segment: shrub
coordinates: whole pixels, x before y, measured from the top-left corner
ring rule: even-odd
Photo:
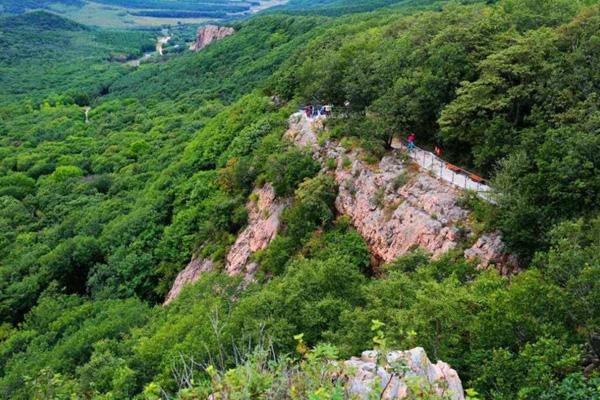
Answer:
[[[11,196],[19,200],[24,199],[27,195],[35,192],[35,180],[22,173],[14,173],[0,178],[0,196]]]
[[[266,170],[266,179],[272,183],[276,193],[279,196],[288,196],[292,194],[297,186],[305,179],[313,176],[319,171],[320,167],[316,161],[314,161],[309,153],[295,148],[293,148],[283,153],[275,154],[268,159]]]
[[[402,172],[399,174],[393,179],[392,184],[393,189],[396,191],[400,188],[407,184],[409,180],[409,178],[406,172]]]
[[[69,179],[82,177],[84,173],[79,167],[70,165],[71,166],[61,166],[57,167],[55,171],[50,175],[50,180],[57,183],[65,181]]]
[[[379,208],[383,208],[385,205],[385,188],[381,187],[382,188],[378,188],[371,199],[372,204]]]
[[[327,169],[331,170],[335,170],[337,166],[337,159],[333,158],[329,158],[328,160],[327,158],[327,164],[326,162]]]

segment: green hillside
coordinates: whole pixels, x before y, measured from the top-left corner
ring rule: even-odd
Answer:
[[[4,13],[17,14],[25,12],[29,10],[41,8],[46,8],[56,4],[79,7],[83,5],[83,0],[2,0],[0,3],[0,10]]]
[[[369,2],[293,0],[281,10],[234,23],[236,33],[198,52],[173,53],[133,68],[113,60],[137,57],[154,46],[155,33],[91,28],[42,11],[0,18],[0,261],[0,397],[10,399],[206,399],[212,393],[233,399],[348,399],[339,380],[331,379],[332,360],[343,360],[375,346],[385,350],[423,346],[432,360],[444,360],[457,370],[470,399],[588,400],[600,398],[600,159],[600,73],[600,7],[593,2],[566,0],[501,0],[497,2]],[[347,111],[326,123],[324,136],[365,150],[364,161],[373,164],[389,150],[390,138],[416,131],[420,146],[442,145],[447,161],[489,177],[498,194],[490,204],[467,194],[461,200],[471,211],[471,224],[478,230],[500,230],[510,251],[520,257],[522,273],[504,277],[493,268],[480,270],[457,249],[435,259],[418,249],[390,263],[375,265],[366,242],[346,217],[336,214],[337,184],[309,155],[283,138],[291,114],[308,102],[329,102]],[[248,221],[247,201],[253,201],[252,189],[272,182],[278,195],[287,198],[281,231],[268,247],[252,257],[260,266],[253,283],[222,272],[227,251]],[[176,276],[194,256],[214,261],[215,267],[168,306],[161,305]],[[448,399],[417,383],[410,390],[414,399]],[[91,107],[86,124],[84,107]]]
[[[0,63],[2,70],[0,77],[0,102],[12,102],[20,96],[41,101],[46,96],[62,97],[67,93],[71,96],[96,97],[115,79],[127,73],[128,69],[123,64],[107,62],[116,56],[124,59],[140,57],[145,51],[155,49],[155,34],[148,32],[114,31],[98,31],[45,12],[37,12],[15,17],[0,17],[0,45],[4,49],[0,56]]]
[[[283,12],[304,15],[316,14],[320,15],[337,16],[348,14],[372,11],[384,7],[393,7],[397,9],[409,10],[415,8],[423,8],[435,5],[440,5],[444,3],[444,0],[368,0],[359,2],[350,0],[327,0],[323,1],[301,0],[289,0],[286,4],[273,8],[273,12]],[[466,0],[462,3],[472,3],[478,1],[472,1]]]

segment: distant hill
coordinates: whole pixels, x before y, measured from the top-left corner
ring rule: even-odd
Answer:
[[[17,95],[25,93],[47,93],[50,86],[55,86],[53,92],[62,92],[73,88],[90,93],[98,93],[106,83],[126,72],[127,68],[118,63],[106,63],[114,57],[129,58],[140,57],[144,51],[155,49],[155,33],[143,31],[104,30],[87,27],[43,10],[14,16],[0,17],[0,46],[3,50],[0,54],[0,98],[4,95]],[[40,80],[43,76],[45,85],[40,85]],[[97,65],[103,65],[97,69],[93,69]]]
[[[29,10],[46,8],[58,4],[69,6],[81,7],[86,3],[82,0],[0,0],[0,13],[17,14],[23,13]]]
[[[218,2],[209,0],[204,1],[190,0],[42,0],[0,0],[0,14],[19,14],[34,10],[47,10],[62,14],[66,17],[88,25],[123,27],[174,25],[178,23],[199,23],[230,18],[237,18],[254,13],[267,7],[285,3],[285,0],[223,0]]]
[[[86,29],[84,26],[75,22],[47,12],[43,12],[33,12],[21,15],[0,19],[0,29],[5,30],[13,30],[19,28],[46,30],[82,30]]]

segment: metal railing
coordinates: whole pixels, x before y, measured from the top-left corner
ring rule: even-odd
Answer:
[[[469,171],[451,164],[432,153],[416,146],[411,150],[409,150],[407,141],[402,139],[396,139],[392,144],[393,148],[405,151],[411,159],[421,167],[431,172],[438,177],[447,182],[462,189],[475,191],[483,200],[493,202],[491,196],[492,188],[486,184],[484,179]]]
[[[392,143],[392,148],[405,151],[413,161],[423,168],[431,172],[441,179],[461,189],[474,191],[480,198],[491,203],[495,203],[492,195],[493,189],[489,186],[485,184],[486,180],[467,170],[451,164],[432,153],[416,146],[411,150],[408,149],[408,142],[404,139],[396,138]],[[311,120],[322,117],[327,117],[327,115],[318,114],[314,114],[307,118]],[[305,106],[303,105],[298,108],[298,112],[305,113]]]

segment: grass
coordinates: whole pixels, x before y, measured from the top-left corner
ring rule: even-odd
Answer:
[[[328,170],[335,170],[337,166],[337,159],[333,158],[329,158],[326,163]]]
[[[348,169],[352,166],[352,162],[349,157],[345,156],[343,159],[342,164],[345,169]]]
[[[371,199],[371,202],[378,208],[384,208],[385,204],[385,188],[381,187],[376,191]]]
[[[404,172],[402,172],[396,176],[393,180],[392,184],[395,191],[404,186],[408,183],[409,179],[409,176]]]

